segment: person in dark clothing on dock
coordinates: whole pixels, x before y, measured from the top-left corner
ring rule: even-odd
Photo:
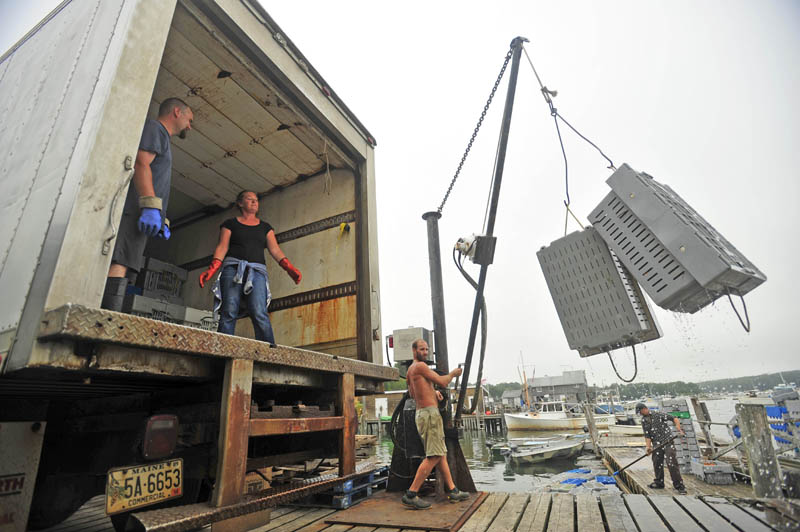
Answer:
[[[642,415],[642,427],[645,438],[647,454],[652,455],[655,474],[655,481],[648,486],[654,489],[664,489],[664,462],[666,456],[666,464],[669,471],[674,489],[681,494],[686,494],[685,488],[679,467],[675,447],[671,439],[672,435],[670,423],[673,423],[680,435],[685,436],[678,419],[671,415],[659,412],[651,413],[644,403],[637,403],[635,412]],[[653,452],[653,448],[664,444],[669,441],[669,443]]]

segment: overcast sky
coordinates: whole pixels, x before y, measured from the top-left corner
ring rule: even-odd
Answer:
[[[421,214],[439,205],[514,36],[523,35],[532,41],[526,47],[545,85],[559,91],[555,103],[561,114],[605,151],[618,167],[623,161],[669,185],[766,274],[769,280],[746,297],[753,332],[744,332],[726,299],[694,315],[680,315],[654,308],[665,337],[640,347],[638,381],[703,380],[800,368],[793,328],[797,326],[799,245],[798,240],[800,77],[800,1],[551,2],[373,2],[262,2],[269,13],[376,138],[377,184],[383,332],[408,326],[432,327],[426,234]],[[564,167],[553,124],[528,63],[522,62],[495,233],[499,242],[486,287],[490,330],[485,375],[493,383],[516,380],[520,357],[540,375],[555,375],[566,369],[585,369],[592,384],[618,382],[605,355],[583,359],[569,349],[535,254],[539,248],[564,235]],[[452,264],[450,250],[458,237],[481,231],[505,94],[505,79],[440,221],[451,367],[464,358],[474,294]],[[592,148],[562,128],[569,160],[572,207],[582,221],[608,192],[606,163]],[[6,50],[58,2],[0,0],[0,49]],[[633,373],[630,350],[614,354],[623,377]]]

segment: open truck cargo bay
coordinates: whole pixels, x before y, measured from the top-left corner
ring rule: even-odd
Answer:
[[[54,358],[35,343],[42,312],[70,303],[99,308],[110,258],[102,246],[112,233],[109,211],[117,195],[113,223],[117,227],[126,190],[117,191],[129,176],[125,157],[134,158],[145,117],[154,117],[159,103],[170,95],[182,98],[194,109],[194,124],[186,139],[173,138],[173,184],[167,216],[172,220],[173,236],[168,242],[152,242],[146,254],[190,270],[183,294],[187,307],[211,308],[211,290],[197,286],[198,275],[207,267],[219,233],[220,222],[238,213],[233,205],[237,192],[251,189],[261,196],[260,216],[274,226],[283,250],[304,273],[303,283],[296,287],[271,259],[267,261],[275,310],[271,316],[278,343],[381,363],[373,150],[371,137],[257,4],[236,0],[217,2],[114,1],[67,2],[44,25],[8,53],[0,65],[0,86],[5,101],[4,156],[2,247],[3,266],[0,281],[5,303],[0,309],[0,348],[6,373],[28,367],[79,362]],[[247,320],[241,320],[239,334],[252,336]]]
[[[340,457],[340,476],[353,474],[354,395],[379,392],[383,382],[397,378],[396,370],[382,366],[373,138],[257,2],[245,0],[67,0],[0,59],[0,139],[4,147],[0,164],[0,423],[42,422],[45,432],[33,509],[40,524],[66,517],[72,505],[105,489],[107,470],[142,462],[139,448],[144,420],[156,413],[176,413],[181,421],[175,455],[182,458],[188,487],[179,505],[207,501],[221,509],[239,501],[245,469],[333,453]],[[172,220],[172,239],[149,244],[145,255],[189,270],[182,295],[187,307],[211,309],[212,292],[197,285],[198,276],[209,264],[222,221],[237,214],[233,201],[242,189],[259,193],[260,217],[272,224],[283,250],[304,275],[297,287],[270,258],[267,263],[273,300],[270,315],[279,348],[255,341],[248,318],[238,322],[236,337],[99,309],[131,169],[145,118],[154,118],[160,102],[171,95],[183,99],[194,111],[193,127],[185,139],[173,137],[172,187],[167,216]],[[329,421],[292,424],[293,418],[255,419],[277,405],[297,405],[305,417],[316,407]]]

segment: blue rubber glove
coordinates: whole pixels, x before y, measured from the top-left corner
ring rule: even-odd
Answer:
[[[161,228],[162,224],[161,213],[159,209],[145,207],[141,209],[140,216],[138,222],[138,228],[141,232],[150,237],[156,236]]]
[[[158,234],[158,237],[165,240],[169,240],[170,236],[171,236],[171,232],[168,225],[167,226],[166,223],[162,225],[161,229]]]

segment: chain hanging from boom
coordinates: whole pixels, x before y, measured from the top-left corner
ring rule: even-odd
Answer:
[[[505,57],[504,62],[486,103],[482,111],[476,126],[469,141],[465,151],[459,163],[456,171],[451,181],[442,201],[437,210],[440,215],[458,178],[475,139],[481,127],[485,117],[492,102],[497,89],[503,77],[508,64],[512,56],[513,49],[508,51]]]

